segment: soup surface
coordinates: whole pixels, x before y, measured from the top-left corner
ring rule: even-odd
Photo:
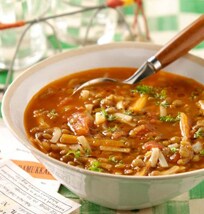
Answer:
[[[48,155],[58,160],[74,166],[94,171],[124,175],[131,175],[152,176],[172,174],[204,168],[204,86],[197,82],[191,79],[161,71],[145,79],[134,85],[130,85],[119,83],[104,83],[91,86],[85,88],[73,95],[73,90],[85,81],[98,77],[106,76],[120,79],[124,79],[130,76],[135,70],[135,68],[101,68],[73,74],[51,83],[38,92],[31,100],[25,112],[24,122],[28,137],[34,146]]]

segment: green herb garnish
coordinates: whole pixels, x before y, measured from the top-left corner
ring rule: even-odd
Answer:
[[[88,156],[90,156],[91,152],[89,148],[88,150],[86,147],[85,151],[85,155]]]
[[[200,155],[204,156],[204,150],[201,150],[200,153]]]
[[[201,128],[199,128],[194,134],[194,138],[200,138],[204,137],[204,130]]]
[[[109,116],[108,114],[107,120],[110,121],[114,121],[116,118],[117,117],[111,114]]]
[[[132,90],[133,93],[137,92],[138,93],[143,94],[147,94],[152,95],[154,92],[154,88],[152,86],[144,85],[138,85],[135,90]]]
[[[170,105],[165,99],[164,101],[159,104],[165,108],[169,107]]]
[[[102,170],[100,167],[100,162],[96,160],[95,160],[91,162],[91,165],[88,169],[92,171],[101,172]]]
[[[113,114],[108,114],[108,111],[107,113],[103,107],[101,110],[102,113],[108,121],[112,121],[116,119],[116,116],[112,115]]]
[[[176,152],[179,150],[175,147],[170,147],[171,152],[175,153]]]
[[[116,124],[114,127],[110,127],[106,130],[109,132],[115,132],[118,128]]]
[[[140,94],[148,94],[150,96],[155,98],[156,99],[165,99],[167,95],[166,96],[166,91],[167,90],[163,89],[161,91],[158,89],[154,87],[146,85],[138,85],[135,90],[130,91],[133,93],[135,93],[136,92]]]
[[[118,163],[118,161],[115,156],[109,156],[109,161],[111,162]]]
[[[123,112],[125,113],[123,114],[129,115],[133,115],[135,113],[131,110],[127,110]]]
[[[167,122],[176,122],[180,120],[180,115],[179,113],[176,117],[170,116],[172,115],[162,116],[160,117],[160,121]]]
[[[69,150],[69,152],[65,155],[68,156],[71,154],[73,154],[75,158],[79,158],[81,154],[80,150],[75,150],[77,151],[73,150]]]
[[[166,98],[167,94],[166,90],[163,89],[163,91],[162,89],[160,93],[156,92],[154,96],[156,99],[160,99],[161,100]]]

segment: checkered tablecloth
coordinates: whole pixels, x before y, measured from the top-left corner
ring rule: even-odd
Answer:
[[[104,214],[131,214],[135,213],[140,214],[203,214],[204,206],[204,181],[198,185],[194,188],[188,192],[181,195],[160,205],[150,208],[138,210],[129,211],[125,211],[113,210],[96,205],[87,201],[80,200],[79,198],[64,187],[63,186],[61,187],[59,192],[63,195],[78,202],[82,205],[79,211],[76,212],[76,214],[99,214],[97,213]]]
[[[204,13],[204,0],[144,0],[144,6],[150,32],[151,42],[159,44],[163,44],[166,42],[180,30],[193,20],[197,18],[200,14]],[[131,211],[125,211],[113,210],[96,205],[87,201],[82,200],[63,186],[61,186],[59,192],[66,197],[78,202],[83,206],[75,213],[90,214],[100,213],[103,214],[129,213],[146,214],[200,214],[204,213],[204,181],[191,190],[165,203],[151,208]],[[85,33],[83,18],[85,17],[81,16],[80,19],[75,22],[71,22],[73,25],[68,33],[71,33],[75,37],[80,39]],[[130,6],[129,7],[121,8],[121,10],[125,15],[126,19],[130,22],[133,20],[134,7]],[[204,58],[204,41],[194,49],[190,52]],[[124,36],[121,31],[117,31],[117,25],[115,32],[112,38],[113,41],[120,41],[124,39]],[[60,42],[63,48],[66,49],[74,48],[78,46],[77,44],[61,40]],[[6,80],[7,71],[0,71],[0,85],[4,84]],[[48,40],[52,47],[57,48],[55,41],[52,35],[48,35]],[[90,4],[90,0],[80,0],[74,1],[71,2],[83,3],[83,5]],[[93,1],[98,4],[104,1],[98,0]],[[0,143],[1,141],[1,129],[0,131]],[[140,21],[142,22],[141,16],[139,17]],[[14,78],[18,73],[14,73]]]
[[[177,33],[202,14],[204,13],[204,0],[143,0],[144,8],[150,33],[150,42],[158,44],[164,44],[172,38]],[[86,32],[87,26],[91,17],[94,15],[95,11],[91,11],[80,14],[74,15],[70,22],[69,17],[57,19],[55,23],[59,31],[58,35],[64,48],[76,47],[79,44],[83,44],[84,39]],[[104,35],[108,29],[110,35],[104,43],[114,41],[121,41],[129,39],[127,29],[116,11],[109,9],[103,9],[93,21],[92,26],[87,39],[87,44],[99,41],[97,41],[101,35],[103,24],[101,20],[106,18],[112,21],[121,20],[113,26],[108,22],[108,27],[104,29]],[[127,6],[118,9],[125,15],[125,19],[131,28],[133,21],[133,15],[137,7],[136,5]],[[79,4],[93,6],[101,4],[105,0],[69,0],[69,2],[75,2],[75,4]],[[199,56],[204,56],[204,43],[203,41],[190,52]],[[143,17],[140,15],[138,18],[138,25],[137,34],[145,34]],[[65,4],[61,4],[59,12],[65,12]],[[73,7],[73,9],[80,9],[77,7]],[[73,41],[78,41],[78,44],[77,44]],[[110,31],[114,31],[113,35]]]

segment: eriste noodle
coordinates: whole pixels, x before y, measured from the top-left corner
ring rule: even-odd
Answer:
[[[204,86],[192,79],[161,71],[145,79],[134,85],[129,85],[121,83],[103,83],[90,86],[85,88],[73,95],[72,95],[74,88],[86,81],[93,78],[105,76],[121,79],[125,79],[135,71],[135,68],[99,68],[73,74],[53,82],[46,86],[37,93],[28,104],[24,117],[24,122],[27,134],[32,144],[37,148],[51,157],[70,165],[98,172],[125,175],[155,176],[179,173],[199,169],[204,167]]]

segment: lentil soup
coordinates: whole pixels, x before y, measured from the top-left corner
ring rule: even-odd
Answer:
[[[125,79],[135,72],[135,68],[99,68],[73,74],[55,81],[46,86],[37,93],[29,103],[26,109],[24,117],[24,122],[27,134],[31,142],[35,147],[53,158],[71,165],[89,170],[114,174],[129,175],[151,176],[173,174],[204,168],[204,86],[194,80],[184,77],[163,71],[158,72],[134,85],[129,85],[121,83],[103,83],[90,86],[85,88],[73,95],[73,90],[87,80],[104,76],[120,79]]]

